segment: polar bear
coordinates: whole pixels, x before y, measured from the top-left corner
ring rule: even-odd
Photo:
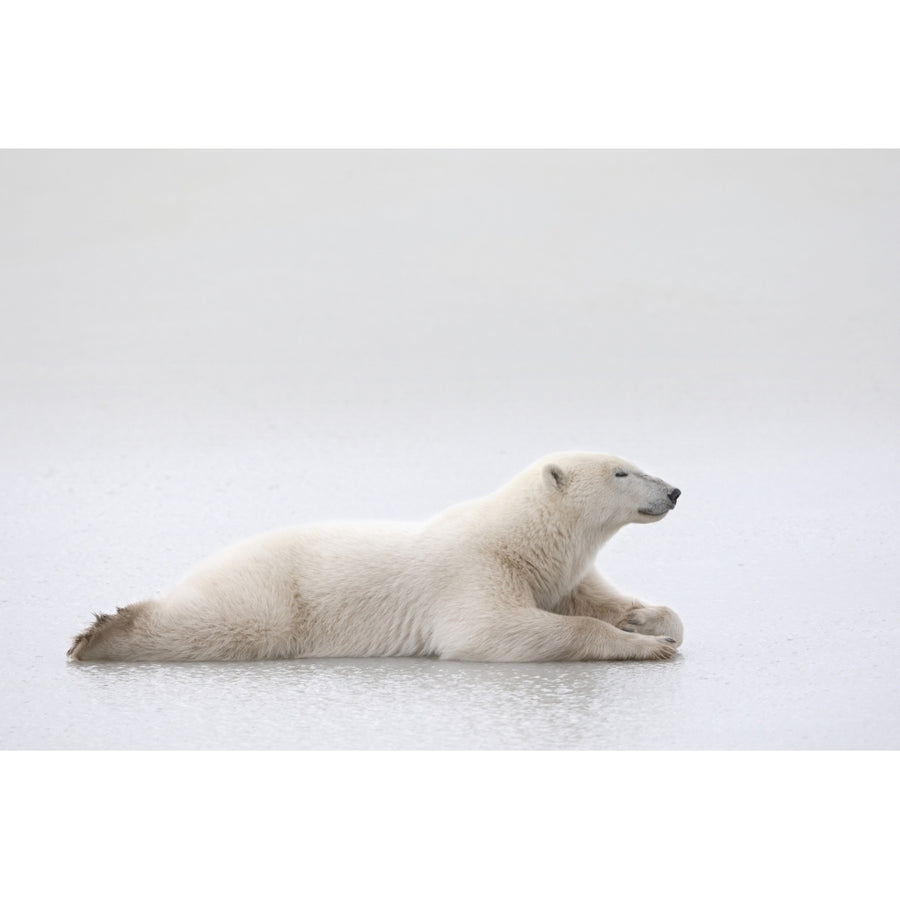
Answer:
[[[517,661],[669,659],[682,642],[682,622],[668,607],[646,605],[619,593],[592,568],[598,549],[625,524],[659,521],[674,507],[681,491],[620,458],[597,453],[569,452],[545,456],[489,496],[456,505],[425,523],[345,523],[302,526],[257,536],[208,558],[167,594],[97,616],[93,624],[75,638],[68,654],[74,660],[159,661],[266,659],[312,657],[431,656],[452,660]]]

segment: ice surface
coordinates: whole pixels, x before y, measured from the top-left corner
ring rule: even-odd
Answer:
[[[897,599],[900,226],[900,154],[872,152],[165,153],[7,152],[0,154],[0,402],[1,406],[0,745],[4,748],[896,749],[900,744],[900,617]],[[494,488],[545,451],[578,448],[605,450],[627,457],[683,489],[678,508],[662,523],[623,530],[602,552],[598,565],[613,582],[642,598],[675,607],[687,628],[682,654],[672,662],[496,665],[414,660],[307,660],[258,664],[74,665],[64,659],[69,640],[91,616],[162,590],[204,555],[235,539],[279,525],[329,518],[419,518]]]

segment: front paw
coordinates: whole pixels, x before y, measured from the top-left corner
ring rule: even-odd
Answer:
[[[673,658],[677,652],[677,645],[674,638],[667,636],[636,636],[633,640],[634,659],[665,660]]]
[[[677,614],[667,607],[661,606],[641,606],[630,610],[620,621],[616,623],[616,627],[624,631],[649,635],[668,636],[675,639],[676,646],[680,646],[683,638],[683,625]]]

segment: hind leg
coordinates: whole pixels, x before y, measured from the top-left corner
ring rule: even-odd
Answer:
[[[94,623],[75,637],[67,653],[70,658],[77,661],[99,660],[122,661],[141,659],[141,654],[152,616],[152,611],[155,601],[149,600],[118,608],[116,614],[96,614]]]
[[[120,608],[113,615],[99,614],[91,626],[75,638],[68,654],[73,660],[144,661],[196,661],[294,658],[300,655],[300,631],[291,607],[268,608],[263,604],[250,603],[249,607],[224,609],[192,589],[177,590],[165,596]]]

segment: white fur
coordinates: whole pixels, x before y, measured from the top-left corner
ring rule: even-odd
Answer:
[[[315,524],[253,537],[206,560],[165,596],[121,609],[113,616],[104,616],[76,639],[69,654],[75,659],[190,660],[432,655],[447,659],[507,661],[669,658],[682,640],[682,623],[666,607],[649,607],[619,594],[592,569],[597,550],[625,523],[655,521],[673,507],[672,487],[616,457],[591,453],[559,453],[541,459],[491,495],[452,507],[426,523]]]

